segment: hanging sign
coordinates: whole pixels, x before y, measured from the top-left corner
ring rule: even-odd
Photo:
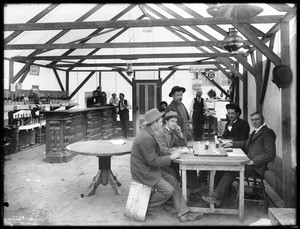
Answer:
[[[212,79],[216,76],[215,75],[214,71],[210,71],[207,73],[207,77],[211,79]]]
[[[40,70],[39,66],[31,65],[30,67],[29,74],[32,75],[39,75],[39,70]]]

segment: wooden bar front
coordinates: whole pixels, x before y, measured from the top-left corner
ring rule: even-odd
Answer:
[[[115,129],[114,116],[115,107],[100,107],[98,108],[89,108],[53,111],[46,111],[42,112],[46,120],[46,156],[45,161],[51,163],[69,162],[75,155],[70,152],[66,149],[66,145],[82,140],[88,140],[105,139],[114,134]]]

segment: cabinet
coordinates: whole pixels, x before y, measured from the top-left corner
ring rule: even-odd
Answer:
[[[42,112],[46,120],[46,155],[45,162],[55,163],[68,162],[75,156],[66,150],[66,146],[71,143],[83,140],[105,139],[113,135],[115,130],[115,126],[113,120],[113,113],[115,109],[114,107],[101,107],[97,108],[88,108],[67,110],[49,111],[44,111]]]

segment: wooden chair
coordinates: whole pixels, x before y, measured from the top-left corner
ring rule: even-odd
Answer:
[[[245,195],[244,201],[254,202],[258,203],[262,203],[266,205],[267,208],[269,205],[266,193],[265,191],[264,178],[258,175],[254,175],[252,176],[248,176],[244,178],[245,182],[244,188],[245,187],[249,187],[253,193],[253,198],[247,198]],[[236,201],[236,206],[238,205],[239,195],[237,194]],[[238,194],[239,192],[239,180],[238,176],[236,180],[238,183]]]
[[[132,180],[129,192],[125,209],[124,215],[134,220],[139,221],[145,221],[145,217],[147,212],[148,205],[152,189],[152,188],[146,185],[140,183],[134,180]]]

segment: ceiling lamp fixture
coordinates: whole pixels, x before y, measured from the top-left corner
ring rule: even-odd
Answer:
[[[237,30],[236,32],[235,28],[229,28],[228,36],[224,38],[223,42],[221,44],[222,48],[226,50],[231,54],[237,54],[239,49],[244,45],[244,43],[243,38],[237,35]]]
[[[131,76],[133,72],[132,65],[130,62],[128,65],[127,63],[127,67],[126,72],[128,76]]]

